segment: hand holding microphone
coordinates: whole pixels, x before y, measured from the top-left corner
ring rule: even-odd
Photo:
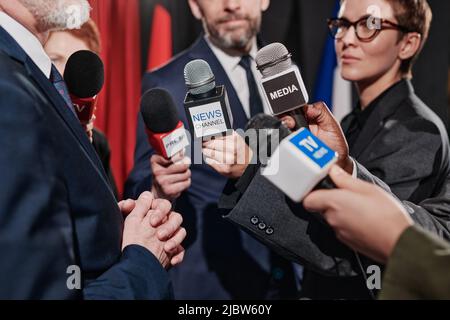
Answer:
[[[280,141],[292,133],[289,129],[284,126],[280,120],[272,116],[264,114],[258,114],[248,121],[246,128],[246,134],[249,138],[248,144],[240,135],[233,131],[233,134],[228,136],[214,139],[203,143],[203,153],[205,157],[205,161],[214,169],[223,176],[234,179],[240,178],[244,173],[250,164],[265,164],[270,156],[272,151],[279,145]]]
[[[205,158],[205,162],[220,174],[228,178],[236,179],[242,176],[253,156],[253,151],[246,143],[244,139],[237,133],[234,130],[233,133],[224,137],[215,138],[204,142],[202,151]]]
[[[353,249],[381,263],[385,263],[391,254],[396,243],[402,234],[409,226],[413,225],[413,221],[399,202],[379,187],[354,178],[349,175],[338,166],[334,166],[330,171],[330,176],[338,189],[328,190],[318,190],[313,192],[305,197],[303,204],[308,211],[321,213],[330,226],[335,230],[337,238]]]
[[[338,153],[338,157],[337,164],[349,174],[353,174],[353,162],[349,155],[349,148],[345,136],[339,123],[324,102],[318,102],[311,105],[306,105],[303,109],[304,115],[307,122],[309,130],[329,147]]]
[[[147,133],[149,141],[156,153],[151,158],[150,162],[153,175],[152,186],[152,192],[156,198],[162,198],[172,201],[179,197],[183,191],[189,188],[191,181],[191,172],[189,169],[191,162],[189,158],[185,157],[185,149],[189,144],[183,123],[179,119],[176,107],[170,94],[166,91],[162,89],[153,89],[148,91],[143,95],[141,103],[141,114],[147,129]]]
[[[150,162],[153,175],[152,188],[152,192],[156,198],[160,198],[173,201],[180,197],[182,192],[183,192],[189,188],[191,184],[191,180],[190,159],[185,157],[183,153],[180,153],[169,159],[155,153],[151,158]]]

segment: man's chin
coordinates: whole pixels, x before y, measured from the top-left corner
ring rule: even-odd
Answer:
[[[246,47],[251,40],[252,40],[252,36],[251,36],[247,33],[243,32],[240,32],[236,33],[228,34],[222,37],[222,42],[228,44],[229,47],[238,48]]]

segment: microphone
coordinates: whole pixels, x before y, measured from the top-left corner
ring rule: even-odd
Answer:
[[[256,115],[250,119],[246,125],[245,130],[253,129],[257,130],[266,129],[278,129],[283,128],[288,130],[290,135],[291,131],[285,127],[282,123],[282,121],[275,117],[265,114],[260,113]]]
[[[280,142],[292,133],[278,118],[265,114],[258,114],[249,120],[245,128],[246,131],[251,130],[256,130],[256,139],[249,139],[249,145],[251,149],[255,151],[258,150],[258,162],[262,164],[263,166],[267,164],[268,158],[272,155],[272,151],[278,146]]]
[[[170,94],[164,89],[155,88],[148,91],[144,94],[141,100],[141,107],[140,111],[145,124],[149,142],[157,153],[168,159],[183,150],[190,144],[183,124],[179,119],[176,106]]]
[[[100,58],[93,52],[85,50],[81,50],[76,52],[70,56],[66,65],[64,73],[64,79],[68,89],[76,113],[79,120],[82,125],[87,125],[93,117],[97,102],[97,96],[104,84],[104,65]]]
[[[334,189],[334,184],[327,178],[330,167],[338,161],[338,154],[313,135],[307,128],[302,128],[291,134],[281,142],[269,160],[267,166],[263,167],[261,171],[262,175],[283,192],[294,202],[300,202],[314,189],[319,188]]]
[[[184,72],[185,82],[188,89],[184,104],[189,126],[192,136],[198,139],[227,134],[233,127],[233,119],[225,86],[216,86],[215,77],[208,63],[203,60],[199,59],[189,62],[185,67]]]
[[[296,121],[297,125],[296,129],[303,127],[307,127],[307,123],[302,112],[301,107],[307,104],[309,99],[302,77],[297,66],[292,63],[292,56],[284,45],[280,43],[273,43],[258,51],[255,60],[257,64],[257,69],[262,73],[262,79],[259,85],[262,87],[266,101],[273,115],[278,116],[287,113],[293,117]]]

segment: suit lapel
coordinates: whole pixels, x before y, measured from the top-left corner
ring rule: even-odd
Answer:
[[[190,59],[202,59],[208,62],[210,66],[213,71],[216,78],[216,83],[219,85],[225,85],[228,95],[230,103],[230,107],[232,111],[234,120],[233,126],[235,129],[240,128],[244,128],[249,119],[248,119],[243,107],[233,86],[225,71],[220,62],[215,55],[211,49],[202,35],[192,47],[190,51]]]
[[[70,129],[84,149],[95,166],[101,168],[101,163],[94,149],[89,141],[85,132],[79,122],[62,97],[57,91],[52,84],[28,58],[26,65],[29,74],[36,82],[52,103],[52,105]]]
[[[357,139],[350,153],[354,158],[359,159],[361,155],[366,149],[370,143],[370,142],[382,129],[384,124],[383,121],[383,117],[379,113],[375,111],[369,118]]]
[[[69,128],[81,145],[86,155],[107,186],[109,187],[103,167],[92,145],[89,141],[85,132],[79,122],[71,111],[62,97],[50,81],[40,70],[15,41],[4,29],[0,27],[0,41],[1,49],[12,58],[22,63],[30,76],[41,89],[41,90],[48,98],[54,108]]]
[[[356,142],[350,153],[354,158],[359,159],[370,144],[370,143],[379,133],[383,129],[387,119],[396,112],[397,108],[402,101],[408,97],[412,89],[410,82],[406,80],[402,80],[402,81],[386,92],[377,103],[376,108],[369,117]],[[348,130],[349,121],[346,117],[342,123],[344,131]]]
[[[344,133],[346,134],[348,131],[353,118],[352,112],[342,119],[341,123],[341,127]]]

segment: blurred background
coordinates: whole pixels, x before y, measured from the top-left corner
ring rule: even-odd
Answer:
[[[125,179],[133,164],[137,116],[140,98],[140,84],[143,73],[158,67],[165,63],[173,56],[190,46],[202,32],[201,23],[195,20],[190,12],[187,0],[90,0],[93,10],[92,17],[98,24],[102,40],[102,57],[106,67],[106,84],[100,98],[96,124],[108,137],[112,152],[112,166],[120,194]],[[308,91],[312,100],[325,100],[339,119],[355,105],[354,89],[336,76],[336,62],[333,41],[328,35],[326,19],[335,16],[338,9],[338,0],[273,0],[269,9],[264,15],[261,36],[266,43],[281,42],[287,46],[301,70]],[[450,68],[450,0],[428,0],[433,11],[434,16],[429,39],[414,69],[414,84],[419,97],[439,115],[448,127],[450,123]]]

